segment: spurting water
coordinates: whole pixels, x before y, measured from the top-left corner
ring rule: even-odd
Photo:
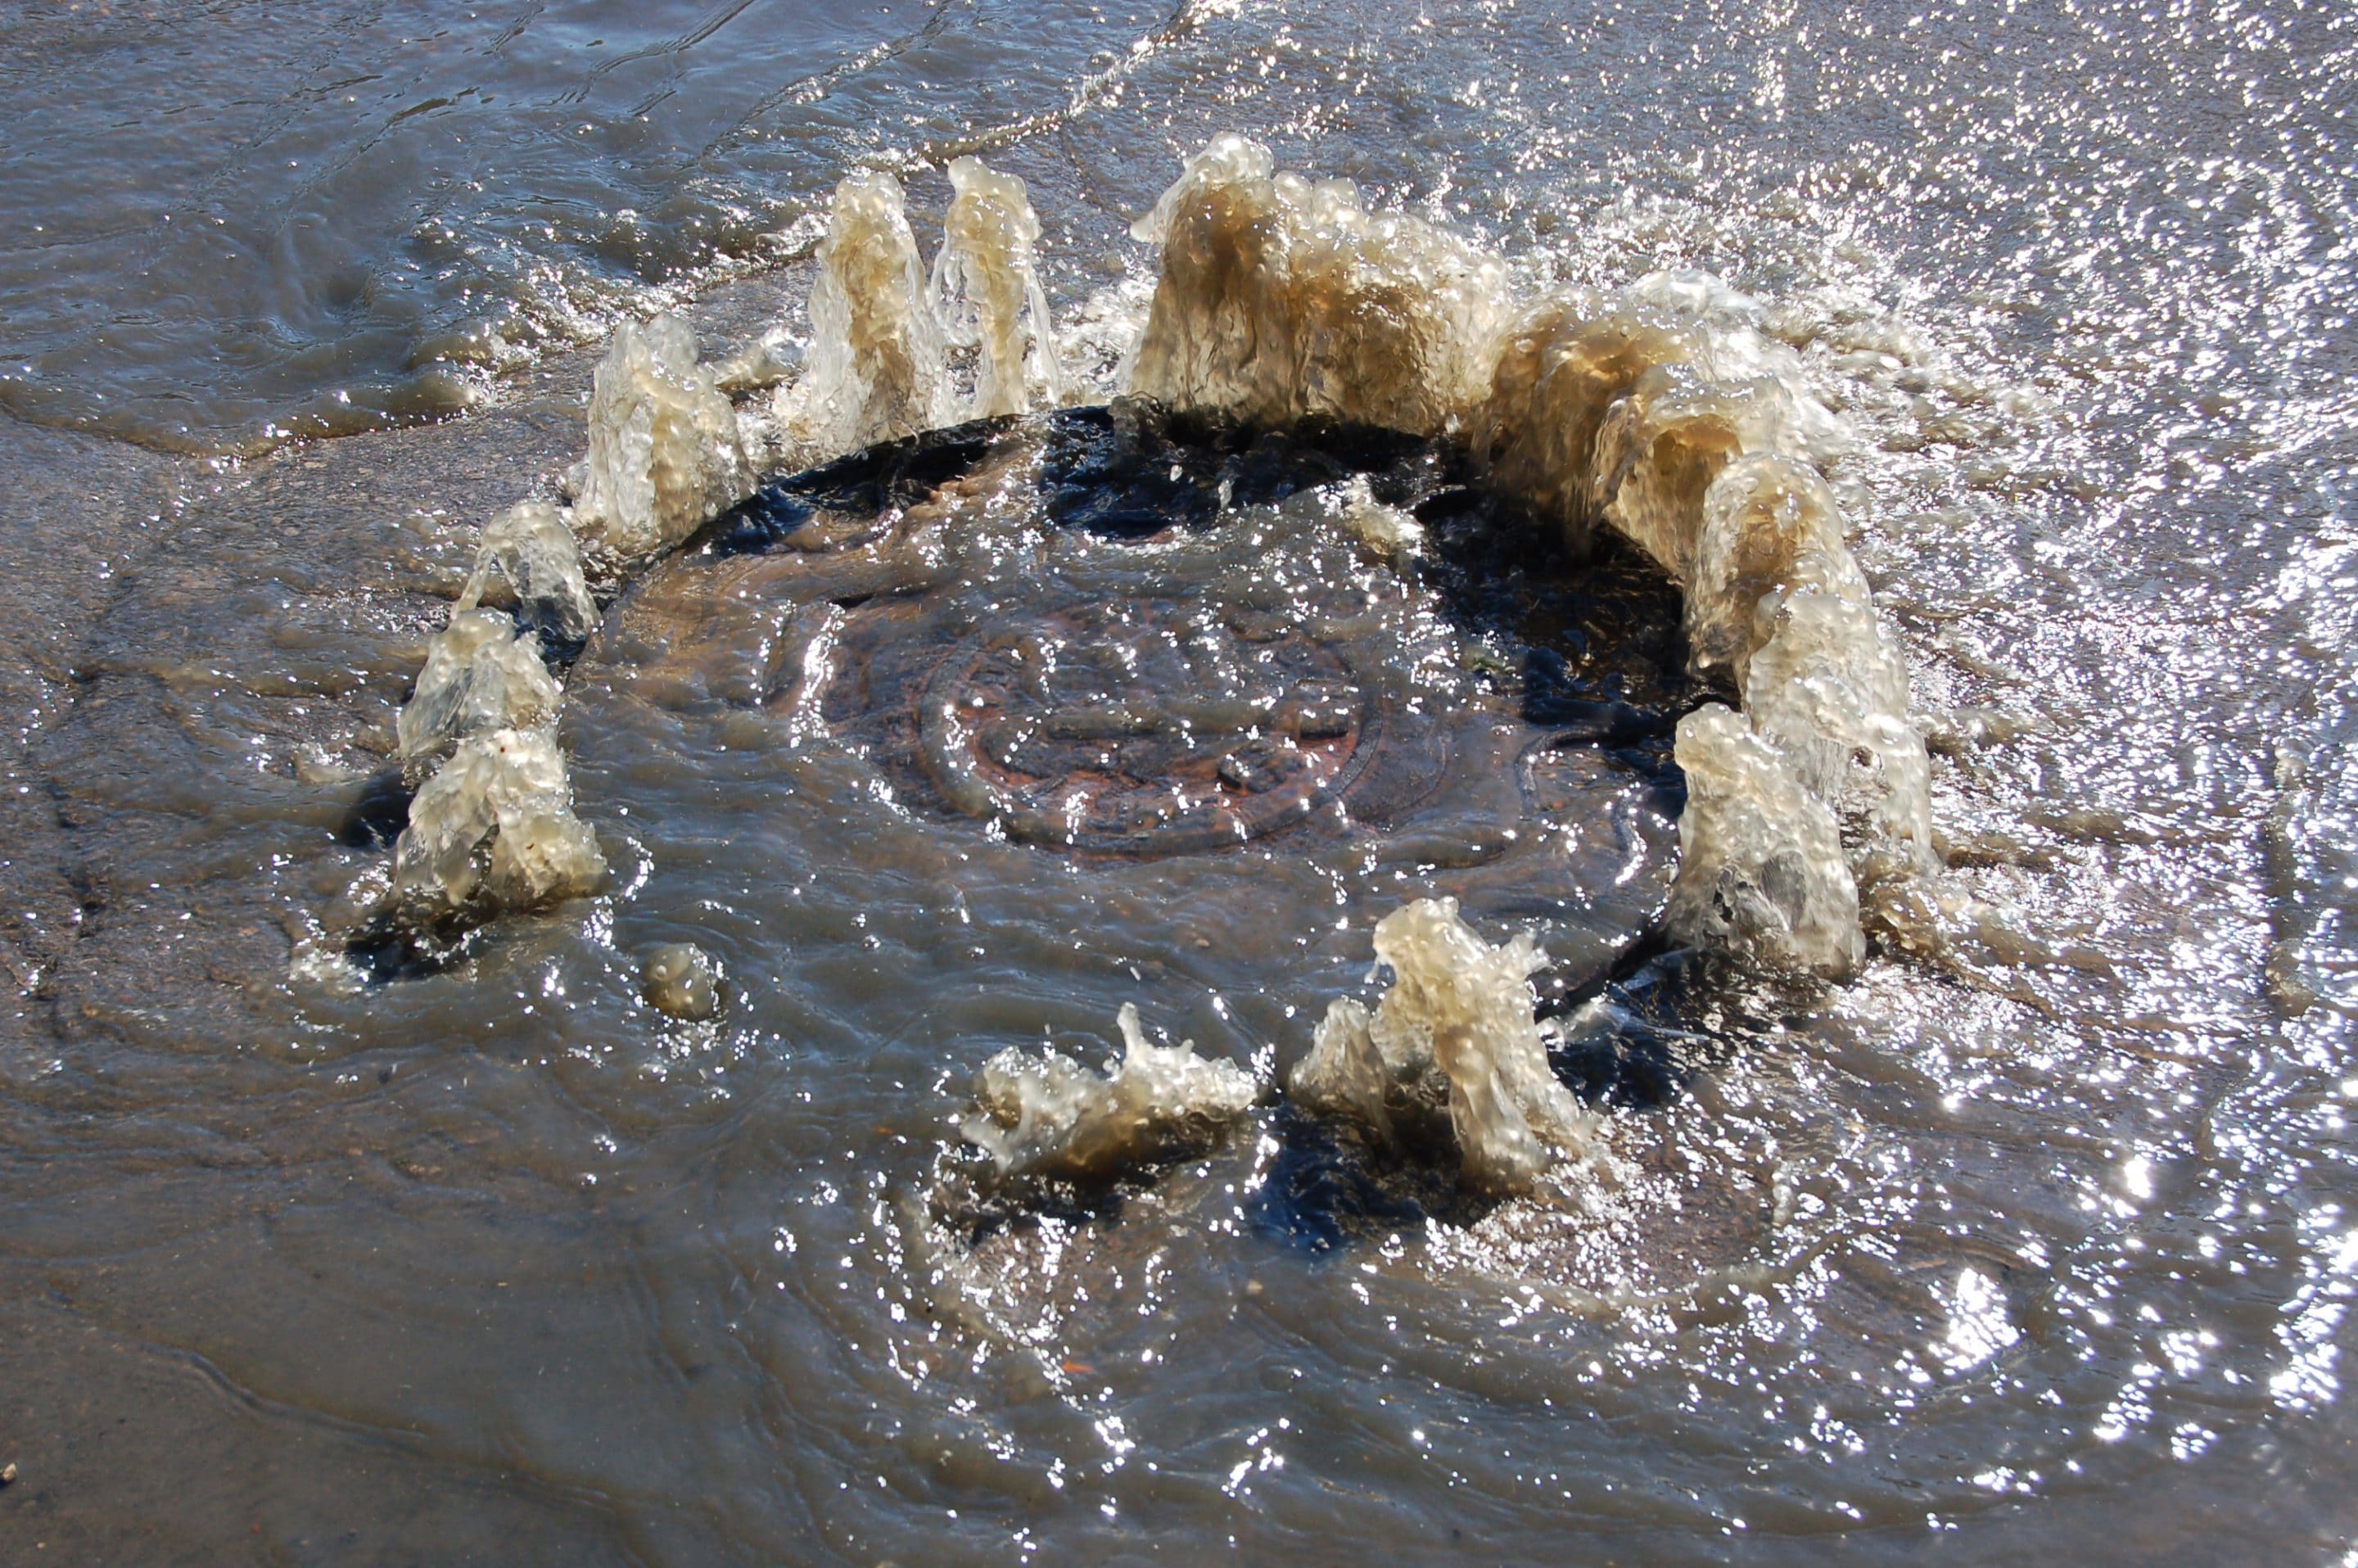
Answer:
[[[2349,667],[2351,42],[2326,12],[1472,9],[1126,12],[979,5],[913,15],[473,16],[57,19],[16,67],[16,347],[4,373],[12,740],[1,841],[19,1007],[1,1040],[1,1534],[10,1556],[650,1562],[1393,1555],[1526,1560],[1823,1556],[2337,1561],[2349,1551]]]

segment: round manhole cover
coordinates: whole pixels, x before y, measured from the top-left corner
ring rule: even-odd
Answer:
[[[936,434],[783,481],[626,594],[583,657],[570,722],[585,792],[611,789],[650,841],[654,871],[695,860],[703,904],[733,908],[765,888],[839,898],[866,941],[902,943],[931,970],[970,952],[990,985],[1050,983],[995,968],[1007,951],[1051,967],[1099,943],[1119,949],[1123,971],[1181,959],[1246,990],[1293,988],[1304,959],[1365,969],[1364,925],[1413,896],[1455,896],[1475,921],[1535,932],[1574,987],[1636,939],[1660,910],[1675,853],[1671,722],[1689,698],[1674,590],[1632,561],[1564,562],[1527,522],[1498,514],[1456,458],[1392,438],[1182,436],[1102,408]],[[1412,560],[1369,542],[1347,512],[1372,495],[1417,515],[1424,540]],[[943,899],[957,934],[892,917]]]

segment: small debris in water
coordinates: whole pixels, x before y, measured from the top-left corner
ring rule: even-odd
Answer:
[[[1378,502],[1365,475],[1357,475],[1335,492],[1331,503],[1344,525],[1369,557],[1396,570],[1403,569],[1422,549],[1423,528],[1411,513]]]
[[[706,1022],[718,1015],[721,1002],[719,965],[708,955],[693,944],[677,943],[660,946],[648,952],[642,965],[642,989],[646,1002],[667,1016],[686,1022]]]

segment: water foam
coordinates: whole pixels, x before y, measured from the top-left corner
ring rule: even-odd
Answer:
[[[1377,923],[1375,953],[1395,979],[1372,1013],[1354,999],[1337,998],[1317,1028],[1313,1048],[1288,1075],[1288,1095],[1305,1108],[1350,1119],[1390,1150],[1430,1143],[1438,1130],[1433,1113],[1440,1107],[1467,1184],[1500,1194],[1527,1190],[1557,1158],[1585,1154],[1597,1124],[1551,1071],[1529,978],[1549,961],[1527,934],[1492,946],[1461,918],[1455,899],[1422,899],[1401,906]]]
[[[1669,921],[1682,939],[1733,945],[1757,961],[1841,978],[1859,962],[1861,887],[1886,927],[1918,947],[1939,945],[1924,914],[1954,903],[1921,885],[1940,871],[1930,825],[1928,758],[1909,714],[1908,674],[1846,545],[1847,524],[1820,472],[1847,444],[1841,423],[1808,391],[1797,354],[1760,330],[1764,308],[1706,273],[1658,272],[1613,295],[1574,292],[1514,302],[1501,265],[1417,218],[1365,212],[1350,187],[1277,173],[1267,148],[1224,135],[1190,161],[1135,232],[1162,245],[1161,277],[1129,373],[1130,390],[1181,409],[1266,425],[1320,418],[1465,439],[1495,484],[1581,552],[1602,525],[1630,540],[1682,589],[1695,664],[1733,676],[1746,714],[1697,715],[1680,730],[1679,760],[1701,783],[1681,824],[1686,849]]]
[[[1001,1175],[1099,1180],[1150,1162],[1201,1152],[1216,1144],[1253,1105],[1258,1089],[1251,1076],[1235,1064],[1197,1055],[1190,1040],[1166,1048],[1146,1040],[1135,1005],[1125,1003],[1118,1016],[1123,1053],[1100,1074],[1050,1048],[1033,1055],[1010,1046],[988,1061],[974,1082],[977,1110],[959,1123],[964,1138],[987,1152]]]
[[[989,169],[980,160],[968,156],[952,161],[947,171],[955,194],[946,215],[944,243],[932,270],[930,289],[949,344],[976,351],[974,393],[966,411],[972,417],[1020,414],[1038,403],[1053,406],[1063,399],[1063,387],[1053,322],[1033,255],[1042,231],[1022,179]]]

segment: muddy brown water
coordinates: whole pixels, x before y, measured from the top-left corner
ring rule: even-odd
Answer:
[[[2352,90],[2348,18],[2322,6],[1628,7],[1494,5],[1155,12],[983,5],[871,17],[654,5],[637,17],[431,9],[416,22],[250,6],[45,12],[0,42],[11,84],[0,493],[0,1556],[13,1562],[859,1562],[1190,1559],[1817,1560],[2342,1562],[2353,1548],[2351,1044]],[[1935,818],[1965,875],[2014,903],[2066,961],[1955,977],[1882,956],[1849,988],[1792,989],[1704,966],[1621,966],[1626,1033],[1561,1069],[1606,1106],[1625,1174],[1586,1206],[1423,1213],[1271,1108],[1228,1148],[1088,1208],[968,1231],[929,1206],[968,1073],[1008,1044],[1101,1054],[1124,1000],[1173,1041],[1282,1067],[1333,994],[1370,994],[1365,923],[1418,888],[1576,953],[1582,928],[1500,823],[1591,821],[1599,791],[1649,839],[1644,714],[1677,706],[1661,614],[1613,621],[1586,666],[1567,619],[1381,572],[1311,518],[1137,532],[1116,507],[1018,526],[942,514],[964,552],[906,559],[851,506],[675,561],[612,610],[568,699],[579,802],[617,868],[599,899],[499,925],[447,970],[350,990],[289,979],[289,961],[352,875],[380,860],[390,719],[464,571],[474,525],[579,453],[584,340],[622,306],[688,298],[711,341],[740,342],[805,295],[787,224],[855,157],[984,148],[1032,183],[1060,319],[1141,254],[1120,237],[1187,151],[1226,128],[1486,234],[1541,277],[1599,284],[1693,264],[1809,316],[1807,365],[1858,435],[1835,476],[1936,745]],[[1140,724],[1099,763],[1065,714],[1129,700],[1113,667],[1024,695],[1003,650],[1075,641],[1160,659],[1207,603],[1239,714],[1292,710],[1306,777]],[[1271,547],[1287,604],[1333,622],[1338,593],[1437,661],[1439,746],[1352,638],[1235,612]],[[724,959],[730,1006],[714,1027],[669,1023],[639,1000],[638,955],[682,939]],[[1076,777],[1092,845],[996,838],[957,793],[1031,790]],[[1135,852],[1174,785],[1245,799],[1241,848]],[[1007,727],[928,759],[921,698],[937,679]],[[471,395],[468,417],[213,461],[271,434],[411,420]],[[789,668],[809,621],[835,626],[821,691]],[[1091,620],[1103,584],[1142,582],[1134,622]],[[1336,459],[1296,450],[1276,470],[1324,484]],[[1418,859],[1368,866],[1369,846],[1423,834]]]

